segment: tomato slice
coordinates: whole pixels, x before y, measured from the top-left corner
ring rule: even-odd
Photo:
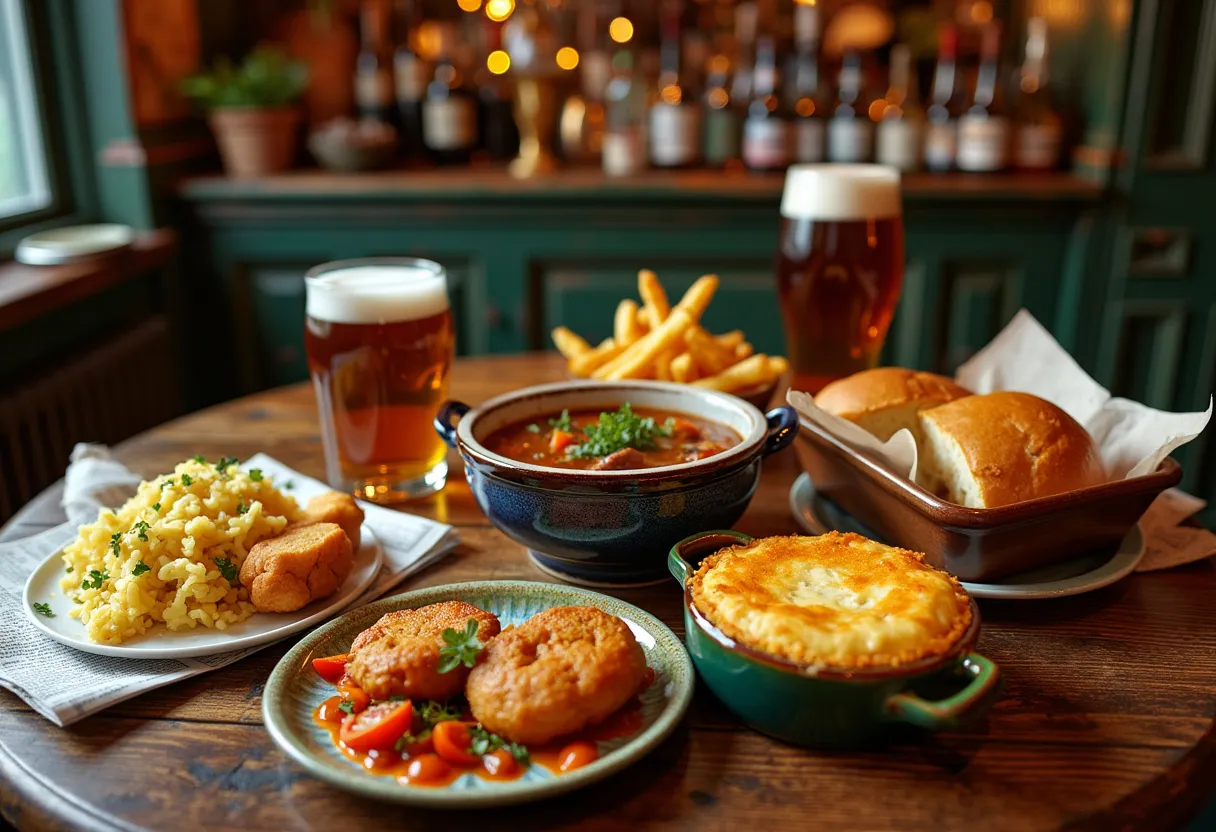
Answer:
[[[564,747],[559,754],[559,769],[563,772],[571,771],[582,767],[595,761],[599,755],[596,744],[585,741],[576,741]]]
[[[451,770],[449,765],[444,760],[432,753],[425,753],[410,760],[407,769],[407,775],[412,782],[427,783],[434,783],[442,780],[448,776]]]
[[[440,722],[432,728],[432,737],[435,753],[445,761],[453,765],[466,766],[479,764],[479,759],[470,749],[472,741],[469,731],[469,725],[458,721],[450,720]]]
[[[314,669],[325,681],[335,684],[340,680],[345,673],[345,667],[349,657],[347,653],[339,655],[314,659],[312,665]]]
[[[351,702],[353,706],[353,712],[357,713],[362,711],[370,705],[371,700],[370,696],[357,685],[347,677],[344,676],[338,683],[337,688],[343,699]]]
[[[491,776],[501,779],[509,779],[517,776],[521,768],[519,763],[507,749],[500,748],[485,755],[482,759],[482,765]]]
[[[339,734],[340,740],[350,749],[360,752],[393,747],[397,740],[410,730],[413,717],[413,703],[407,700],[400,703],[381,703],[349,716],[343,721]]]

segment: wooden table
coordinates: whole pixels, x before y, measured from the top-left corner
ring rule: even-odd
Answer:
[[[275,645],[238,664],[143,695],[66,729],[56,729],[7,692],[0,691],[0,810],[20,828],[176,829],[509,828],[576,825],[588,829],[652,826],[772,830],[780,828],[896,829],[1167,829],[1185,820],[1210,795],[1216,764],[1216,568],[1209,562],[1160,573],[1142,574],[1087,596],[1043,602],[980,602],[985,625],[978,649],[1001,665],[1005,691],[982,724],[969,731],[906,740],[878,753],[820,753],[786,746],[744,728],[702,688],[681,728],[647,759],[604,782],[550,802],[475,813],[430,812],[363,801],[311,779],[275,749],[261,723],[261,690],[270,671],[290,644]],[[188,456],[266,452],[318,478],[323,466],[312,392],[298,385],[244,399],[170,423],[122,445],[119,456],[149,476]],[[458,526],[464,541],[453,555],[413,579],[404,589],[483,578],[547,579],[530,566],[522,549],[491,527],[472,499],[454,456],[456,474],[440,496],[407,509]],[[562,379],[562,366],[550,356],[459,361],[452,393],[471,403],[523,385]],[[755,535],[798,532],[787,506],[787,491],[798,472],[792,453],[767,460],[761,486],[739,528]],[[619,592],[681,632],[680,595],[673,584]]]

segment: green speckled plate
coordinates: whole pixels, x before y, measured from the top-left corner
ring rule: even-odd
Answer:
[[[277,664],[268,681],[263,699],[263,717],[272,739],[285,753],[312,774],[336,786],[377,799],[438,808],[472,808],[527,802],[562,794],[607,777],[643,757],[672,732],[688,708],[694,688],[694,669],[682,642],[668,627],[647,612],[617,599],[577,587],[522,581],[486,581],[447,585],[408,592],[355,609],[306,636]],[[520,624],[536,613],[555,606],[592,605],[623,619],[631,628],[657,678],[642,696],[643,730],[632,737],[600,743],[600,759],[570,774],[555,775],[535,764],[517,781],[491,782],[466,773],[449,786],[436,788],[402,785],[393,778],[368,774],[339,754],[324,731],[312,721],[314,709],[334,691],[310,669],[313,658],[346,653],[356,635],[388,612],[451,600],[461,600],[496,614],[503,626]]]

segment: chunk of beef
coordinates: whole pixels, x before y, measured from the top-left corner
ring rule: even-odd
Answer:
[[[640,468],[644,467],[644,458],[641,452],[633,448],[627,447],[606,456],[593,466],[593,470],[620,470]]]

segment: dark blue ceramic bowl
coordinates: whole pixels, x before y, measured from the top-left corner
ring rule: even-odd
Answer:
[[[798,430],[798,413],[784,405],[765,413],[731,394],[680,384],[644,381],[604,382],[587,381],[534,386],[491,399],[475,409],[454,400],[441,405],[435,427],[446,442],[461,453],[470,487],[480,507],[499,529],[528,548],[537,567],[566,581],[602,586],[617,586],[660,581],[666,572],[666,554],[678,540],[708,528],[728,528],[740,518],[757,486],[762,458],[790,446]],[[479,442],[500,427],[568,410],[616,410],[623,402],[682,413],[729,426],[743,438],[740,444],[718,455],[683,464],[646,469],[614,471],[567,470],[514,461],[489,451]]]

